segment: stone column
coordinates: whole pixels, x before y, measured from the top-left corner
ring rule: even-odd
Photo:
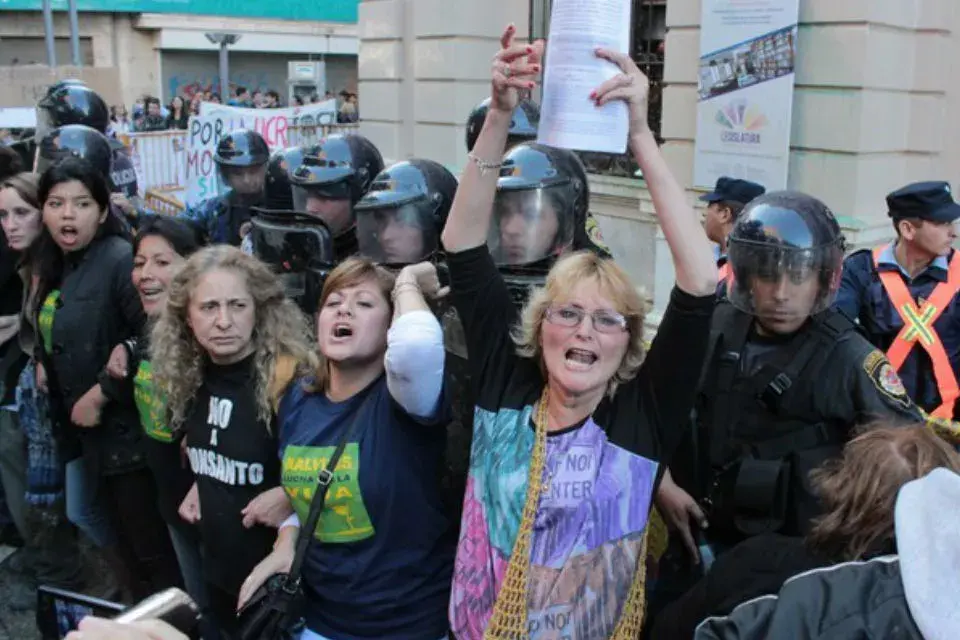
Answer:
[[[527,34],[528,3],[515,0],[492,0],[482,3],[471,0],[364,0],[359,7],[360,50],[358,68],[360,98],[363,116],[360,131],[377,144],[388,162],[414,157],[425,157],[442,163],[456,171],[466,163],[465,122],[471,108],[489,94],[490,61],[498,48],[498,38],[507,22],[515,22],[519,34]]]

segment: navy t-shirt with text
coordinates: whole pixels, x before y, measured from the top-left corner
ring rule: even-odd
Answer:
[[[455,534],[441,498],[440,481],[445,442],[446,411],[426,425],[411,418],[390,395],[384,374],[362,392],[343,402],[332,402],[322,393],[307,392],[303,383],[293,384],[280,405],[279,426],[282,482],[301,520],[306,521],[317,478],[354,420],[359,420],[339,462],[304,567],[307,624],[310,629],[334,640],[361,638],[395,639],[442,638],[448,630],[447,611],[456,543]]]

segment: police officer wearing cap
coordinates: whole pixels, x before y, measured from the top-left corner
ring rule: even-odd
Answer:
[[[267,166],[270,156],[268,145],[260,134],[252,130],[238,129],[226,135],[218,143],[213,157],[218,169],[221,192],[180,213],[178,217],[190,219],[203,228],[212,243],[227,244],[239,247],[249,228],[252,208],[263,203]]]
[[[374,179],[384,168],[383,158],[376,146],[365,137],[356,134],[327,136],[315,145],[303,149],[302,162],[290,170],[290,180],[293,186],[293,197],[296,210],[321,219],[329,228],[334,238],[334,249],[337,263],[357,253],[356,219],[353,207],[369,189]]]
[[[724,176],[717,180],[714,190],[700,197],[701,201],[708,203],[704,224],[705,230],[710,241],[718,245],[720,253],[718,260],[719,280],[722,287],[730,272],[727,257],[727,239],[744,207],[755,198],[765,193],[765,188],[758,183]]]
[[[316,312],[324,281],[335,265],[332,234],[327,226],[322,220],[295,209],[288,169],[301,163],[303,150],[299,147],[274,151],[267,165],[265,195],[263,205],[252,207],[251,231],[243,240],[243,250],[254,255],[274,269],[283,281],[287,295],[309,316]]]
[[[869,340],[886,354],[910,395],[918,405],[938,418],[955,419],[960,415],[957,373],[960,366],[960,307],[957,294],[960,289],[960,255],[952,246],[957,238],[956,221],[960,216],[960,204],[956,203],[946,182],[921,182],[908,185],[889,194],[886,199],[896,234],[896,240],[869,250],[857,251],[846,259],[836,307],[860,323]]]
[[[775,192],[760,196],[748,203],[729,236],[728,253],[733,274],[728,299],[719,301],[712,323],[711,344],[696,405],[694,428],[676,457],[658,495],[658,507],[681,534],[680,539],[696,559],[702,550],[717,554],[749,536],[772,532],[803,536],[819,509],[808,479],[810,471],[838,454],[856,426],[881,417],[912,422],[924,420],[885,356],[857,332],[852,320],[831,308],[839,285],[845,244],[835,217],[823,203],[810,196],[793,192]],[[685,555],[674,548],[669,557],[675,560]]]

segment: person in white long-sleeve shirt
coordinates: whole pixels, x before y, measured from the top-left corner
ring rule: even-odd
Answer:
[[[302,637],[307,640],[345,640],[349,638],[446,638],[448,630],[447,614],[456,538],[441,496],[440,481],[449,412],[442,393],[445,357],[442,328],[425,301],[441,293],[435,266],[426,262],[404,267],[396,277],[367,259],[350,258],[337,267],[326,280],[320,299],[317,329],[321,365],[314,375],[289,388],[277,411],[283,484],[298,516],[281,528],[275,551],[254,570],[241,590],[241,604],[271,575],[289,570],[300,521],[306,521],[318,476],[345,435],[347,444],[340,459],[303,566],[307,630]]]

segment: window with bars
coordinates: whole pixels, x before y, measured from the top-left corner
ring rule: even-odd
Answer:
[[[631,50],[633,59],[650,80],[649,124],[658,142],[662,142],[661,136],[662,98],[666,25],[666,10],[667,0],[632,0]],[[622,155],[581,152],[580,156],[591,173],[630,177],[635,175],[638,167],[628,153]],[[530,39],[547,38],[549,29],[551,0],[530,0]]]

